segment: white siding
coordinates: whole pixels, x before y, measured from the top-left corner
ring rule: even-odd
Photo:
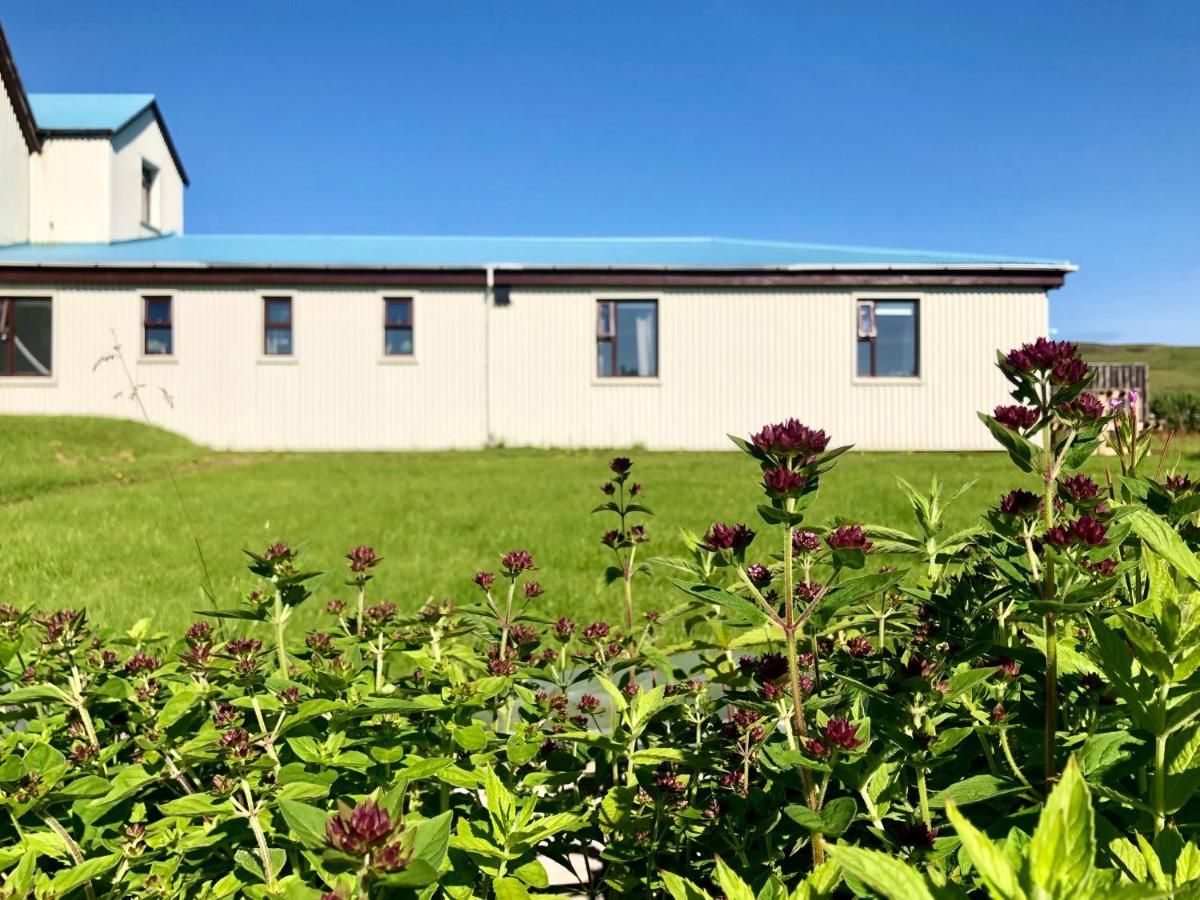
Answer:
[[[183,233],[183,201],[184,185],[152,111],[148,109],[134,122],[113,139],[110,239],[115,241],[151,236],[156,233]],[[152,196],[155,230],[148,229],[142,224],[141,193],[143,159],[159,169]]]
[[[262,360],[262,293],[251,289],[152,290],[59,288],[18,292],[55,299],[54,379],[0,379],[0,412],[136,415],[129,401],[112,397],[125,386],[114,363],[91,370],[118,334],[155,422],[215,447],[245,449],[394,449],[484,446],[490,417],[492,438],[510,445],[725,449],[727,432],[743,434],[767,422],[792,415],[866,449],[990,449],[994,446],[974,414],[1005,400],[1004,382],[994,368],[995,351],[1047,333],[1047,298],[1041,291],[1013,289],[930,289],[919,291],[696,289],[656,291],[512,290],[510,305],[484,310],[482,291],[466,289],[395,291],[316,289],[267,291],[294,297],[295,357],[292,361]],[[905,383],[857,380],[855,374],[855,296],[917,298],[920,303],[920,378]],[[623,296],[659,300],[659,378],[643,384],[595,378],[595,300]],[[175,301],[175,358],[140,360],[142,296],[171,293]],[[414,295],[415,360],[399,362],[382,358],[382,297]],[[490,391],[485,388],[485,327],[490,329]],[[164,402],[159,387],[173,396],[174,408]]]
[[[0,244],[25,242],[29,239],[29,196],[30,154],[12,100],[8,95],[4,83],[0,80],[0,159]]]
[[[112,146],[107,138],[63,138],[44,140],[40,153],[30,158],[31,239],[36,242],[107,242],[111,235],[111,182],[110,173]]]
[[[513,289],[510,306],[494,309],[492,331],[494,419],[497,436],[511,445],[624,446],[640,443],[652,448],[728,448],[727,433],[742,434],[767,422],[791,415],[865,449],[989,449],[995,446],[974,413],[1005,400],[1004,380],[994,367],[995,351],[1047,333],[1046,294],[1029,290],[756,290],[582,291]],[[920,378],[909,380],[855,378],[856,331],[854,297],[916,297],[920,304]],[[595,378],[595,300],[622,297],[659,300],[659,379],[648,382]]]

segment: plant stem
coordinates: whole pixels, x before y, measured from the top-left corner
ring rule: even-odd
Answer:
[[[918,765],[916,769],[919,805],[922,820],[926,827],[931,827],[931,818],[930,814],[925,769],[923,765]]]
[[[365,584],[360,581],[358,585],[357,602],[356,635],[360,637],[364,634],[365,596]]]
[[[999,733],[999,738],[1002,750],[1009,765],[1020,782],[1026,787],[1032,790],[1032,785],[1026,777],[1016,762],[1007,739],[1007,729],[1002,728]]]
[[[624,574],[624,586],[626,613],[626,629],[631,635],[633,628],[633,607],[632,588],[633,566],[634,559],[636,552],[636,546],[630,548],[628,558],[625,562],[623,576]]]
[[[243,777],[242,782],[243,793],[246,799],[248,820],[257,842],[266,884],[270,888],[274,888],[274,875],[270,859],[269,849],[266,838],[258,818],[258,810],[254,803],[254,799],[248,782]]]
[[[275,632],[276,647],[281,678],[288,678],[288,661],[285,643],[285,625],[287,616],[286,609],[283,604],[280,591],[276,587],[275,596],[275,603],[273,623]]]
[[[48,812],[42,811],[38,815],[61,840],[76,866],[84,864],[85,858],[81,849],[59,820]],[[85,884],[85,890],[88,897],[94,900],[95,894],[89,879]]]
[[[1057,626],[1055,614],[1047,611],[1045,619],[1046,661],[1045,696],[1045,733],[1044,756],[1045,783],[1047,792],[1052,788],[1055,778],[1056,757],[1057,697]]]
[[[1167,733],[1156,734],[1155,742],[1154,806],[1155,812],[1154,833],[1156,837],[1165,828],[1165,809],[1166,755]],[[1158,693],[1159,709],[1166,713],[1169,683],[1164,682],[1160,686]]]
[[[510,579],[509,589],[507,593],[505,613],[502,623],[502,631],[500,645],[499,659],[503,660],[506,659],[506,654],[509,629],[511,622],[511,618],[512,604],[515,591],[516,579]]]

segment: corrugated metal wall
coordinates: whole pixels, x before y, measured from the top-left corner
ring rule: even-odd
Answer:
[[[0,81],[0,162],[0,244],[25,242],[29,237],[29,181],[30,173],[29,150],[21,130],[11,99]]]
[[[489,310],[493,437],[509,445],[728,448],[727,432],[744,433],[768,421],[791,415],[832,432],[835,440],[873,449],[991,449],[993,444],[974,414],[1005,400],[1004,382],[994,368],[995,351],[1047,332],[1047,296],[1035,290],[939,290],[862,293],[870,297],[916,297],[920,303],[921,377],[909,382],[855,379],[854,291],[680,290],[641,292],[513,289],[510,304]],[[382,449],[476,447],[487,442],[483,298],[480,290],[388,291],[387,296],[414,295],[415,361],[396,362],[382,357],[382,292],[362,290],[294,290],[295,358],[284,362],[262,359],[262,294],[254,290],[189,288],[170,292],[175,298],[175,358],[140,361],[142,292],[68,289],[20,291],[54,298],[54,379],[0,379],[0,412],[135,415],[129,402],[112,396],[125,387],[114,363],[92,370],[117,331],[156,422],[214,447],[250,449]],[[598,297],[651,297],[659,300],[659,378],[637,383],[595,378],[595,304]],[[174,409],[163,401],[159,387],[172,394]]]

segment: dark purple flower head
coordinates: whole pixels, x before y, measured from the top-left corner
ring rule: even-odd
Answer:
[[[510,578],[515,578],[524,572],[535,569],[533,558],[526,550],[514,550],[504,555],[501,560],[501,567],[505,575]]]
[[[351,810],[342,803],[338,812],[326,822],[326,840],[331,847],[355,857],[364,857],[385,847],[398,830],[398,825],[385,810],[372,800],[364,800]]]
[[[331,638],[327,633],[316,632],[306,635],[306,644],[309,649],[318,652],[325,652],[331,648]]]
[[[1058,525],[1050,528],[1045,531],[1044,537],[1047,542],[1053,546],[1061,548],[1071,545],[1074,541],[1073,535],[1070,528],[1065,525]]]
[[[556,635],[561,638],[566,639],[571,637],[575,630],[575,623],[569,618],[565,617],[561,617],[554,626]]]
[[[585,694],[580,697],[576,707],[583,713],[588,714],[594,714],[600,709],[601,705],[599,700],[595,695]]]
[[[488,668],[491,675],[501,677],[515,675],[517,671],[516,665],[507,659],[494,658],[488,661]]]
[[[927,851],[932,849],[938,834],[937,828],[929,826],[923,822],[905,823],[898,822],[893,825],[891,830],[900,846],[917,850]]]
[[[602,534],[601,541],[605,546],[614,547],[618,544],[622,537],[620,532],[616,530],[610,530]]]
[[[830,438],[823,430],[814,430],[792,418],[780,423],[764,426],[760,431],[751,436],[752,443],[761,451],[788,457],[795,456],[811,457],[821,454],[828,445]]]
[[[1007,715],[1006,707],[1001,703],[997,703],[992,709],[989,714],[990,721],[994,724],[1001,724],[1005,719]]]
[[[765,470],[763,474],[763,484],[769,494],[782,496],[793,496],[802,492],[808,480],[806,474],[784,467],[773,467]]]
[[[757,588],[761,589],[770,585],[772,578],[770,571],[767,567],[759,564],[755,564],[748,567],[746,571],[747,576],[753,585]]]
[[[634,483],[630,488],[629,492],[631,497],[641,495],[643,488],[640,483]]]
[[[794,592],[794,599],[798,602],[805,604],[809,604],[818,599],[825,593],[825,586],[815,581],[807,580],[802,580],[795,585]]]
[[[761,683],[775,682],[787,675],[788,671],[788,663],[785,657],[778,653],[768,653],[763,655],[758,659],[756,667],[756,677]]]
[[[636,543],[643,543],[647,541],[648,537],[644,525],[639,524],[631,526],[628,537]]]
[[[1033,516],[1037,513],[1041,504],[1040,498],[1034,493],[1019,489],[1012,491],[1003,498],[999,505],[999,510],[1002,514],[1024,518]]]
[[[1077,345],[1064,341],[1053,341],[1040,336],[1035,342],[1025,344],[1006,355],[1004,362],[1007,367],[1016,372],[1029,372],[1035,370],[1046,372],[1051,371],[1056,364],[1064,365],[1077,358]]]
[[[999,424],[1012,431],[1026,430],[1036,425],[1040,418],[1038,410],[1029,407],[1018,405],[998,405],[993,412],[993,416]]]
[[[610,470],[616,474],[622,475],[630,471],[632,467],[632,461],[625,457],[615,457],[610,461],[609,466]]]
[[[392,602],[383,602],[369,607],[364,610],[364,618],[371,625],[376,628],[380,627],[388,623],[393,617],[397,610],[396,604]]]
[[[1060,492],[1077,504],[1093,500],[1100,496],[1100,487],[1096,482],[1086,475],[1080,473],[1070,477],[1059,480],[1058,485]]]
[[[491,572],[483,571],[477,571],[474,576],[473,580],[476,585],[485,591],[490,590],[494,582],[494,576]]]
[[[185,637],[188,642],[194,644],[198,644],[207,642],[211,635],[212,629],[210,623],[202,620],[195,623],[190,627],[186,633]]]
[[[1015,679],[1018,675],[1020,671],[1020,666],[1018,662],[1006,656],[1001,655],[986,661],[983,665],[987,667],[995,667],[999,669],[998,674],[1003,678],[1009,680]]]
[[[596,621],[586,627],[583,632],[583,636],[587,639],[593,641],[601,641],[609,635],[610,627],[605,621]]]
[[[211,660],[211,644],[192,644],[188,648],[180,657],[180,661],[185,667],[193,669],[205,669],[209,664]]]
[[[705,536],[703,543],[704,548],[712,552],[731,550],[738,552],[744,551],[754,539],[756,533],[741,523],[732,526],[719,522],[711,527]]]
[[[804,530],[798,530],[793,533],[792,543],[793,547],[793,553],[797,554],[812,553],[817,552],[820,548],[820,540],[818,535],[813,532]]]
[[[755,671],[757,664],[757,658],[751,654],[744,654],[739,657],[738,664],[739,668],[743,675],[748,675]]]
[[[872,643],[869,638],[860,635],[851,638],[847,641],[846,646],[847,651],[852,657],[861,658],[869,656],[875,651]]]
[[[262,644],[260,640],[252,638],[240,637],[227,642],[225,646],[225,651],[230,654],[236,656],[244,656],[256,654],[261,650]]]
[[[856,736],[859,726],[851,724],[841,717],[833,717],[827,723],[823,731],[825,743],[843,750],[853,750],[862,745],[863,741]]]
[[[263,553],[263,558],[268,562],[277,564],[289,561],[295,556],[295,552],[287,543],[279,542],[269,546]]]
[[[827,536],[826,541],[833,550],[845,549],[856,549],[865,552],[869,551],[872,545],[871,541],[867,538],[860,525],[841,525],[834,532]]]
[[[536,643],[539,639],[538,631],[533,627],[521,624],[514,624],[511,629],[510,632],[513,643],[520,645],[524,645]]]
[[[1186,493],[1194,490],[1196,486],[1187,474],[1181,475],[1173,475],[1168,477],[1165,482],[1165,486],[1166,490],[1174,494]]]
[[[601,489],[604,494],[610,496],[614,494],[616,489],[611,481],[607,481],[602,485]]]
[[[249,732],[243,728],[231,728],[222,734],[218,742],[219,747],[229,755],[240,760],[246,760],[254,751],[251,745]]]
[[[524,597],[528,599],[533,599],[542,595],[545,592],[539,582],[535,581],[531,581],[524,584],[522,589]]]
[[[151,672],[158,668],[161,664],[160,660],[156,657],[148,655],[140,651],[133,654],[127,661],[124,668],[126,674],[133,675],[144,673]]]
[[[1083,515],[1071,524],[1071,530],[1075,538],[1079,543],[1090,546],[1097,546],[1105,543],[1107,535],[1107,526],[1088,515]]]
[[[1076,358],[1061,358],[1053,364],[1050,374],[1051,380],[1057,385],[1073,385],[1084,379],[1089,371],[1089,366],[1084,360]]]
[[[358,546],[347,553],[346,557],[351,572],[360,575],[377,565],[380,560],[373,548],[366,546]]]
[[[1067,419],[1086,422],[1095,421],[1103,417],[1106,412],[1105,404],[1095,396],[1089,393],[1085,393],[1071,401],[1059,405],[1058,410],[1059,414]]]
[[[817,759],[822,759],[828,756],[830,751],[826,745],[816,738],[809,738],[805,743],[805,749],[809,755]]]
[[[326,612],[332,615],[340,615],[345,609],[345,601],[335,599],[328,602],[326,606]]]

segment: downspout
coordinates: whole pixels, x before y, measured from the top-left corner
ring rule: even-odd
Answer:
[[[484,351],[483,355],[484,395],[484,410],[486,446],[490,447],[495,445],[495,439],[492,422],[491,395],[491,382],[490,319],[494,293],[495,277],[494,266],[488,265],[485,271],[484,312]]]

